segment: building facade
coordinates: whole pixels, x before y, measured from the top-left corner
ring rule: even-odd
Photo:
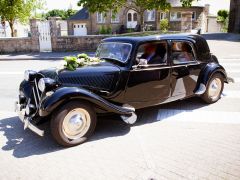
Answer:
[[[100,33],[102,28],[107,29],[111,29],[111,33],[120,33],[121,29],[130,30],[137,30],[140,23],[140,17],[138,13],[131,9],[123,8],[115,15],[112,14],[111,11],[106,14],[95,12],[97,13],[89,13],[87,8],[83,8],[68,20],[68,34],[78,36],[98,34]],[[162,19],[169,19],[170,30],[175,31],[181,31],[181,21],[186,11],[192,13],[192,29],[201,28],[202,32],[205,32],[206,30],[207,17],[209,13],[209,5],[204,6],[197,2],[193,2],[192,7],[183,8],[180,0],[169,0],[172,6],[170,10],[166,12],[155,10],[146,10],[144,14],[144,20],[146,29],[151,30],[160,30],[160,23]]]

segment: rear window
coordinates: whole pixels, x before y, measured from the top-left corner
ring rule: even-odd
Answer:
[[[195,61],[194,53],[193,48],[190,43],[182,41],[174,41],[172,44],[172,56],[173,64],[183,64],[188,63],[190,62]]]

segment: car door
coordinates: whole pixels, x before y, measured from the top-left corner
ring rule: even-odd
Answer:
[[[128,102],[128,104],[132,105],[136,108],[146,107],[147,106],[161,103],[170,97],[170,84],[171,72],[171,68],[167,59],[168,55],[167,50],[168,52],[167,44],[166,40],[165,42],[160,42],[166,44],[166,49],[165,58],[164,62],[160,62],[160,58],[159,57],[159,62],[158,64],[156,60],[154,64],[138,65],[134,65],[131,70],[130,72],[126,90],[125,95],[125,102]],[[139,49],[137,55],[138,58],[141,54],[140,50]]]
[[[173,101],[175,97],[177,99],[187,97],[193,95],[197,84],[198,77],[200,73],[201,67],[200,63],[197,61],[196,56],[196,52],[193,43],[188,41],[180,40],[175,40],[170,42],[171,46],[171,52],[170,59],[172,68],[171,79],[171,95],[173,99]]]

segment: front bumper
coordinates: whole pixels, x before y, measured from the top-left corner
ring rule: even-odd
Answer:
[[[25,116],[25,109],[22,109],[21,111],[21,106],[17,101],[15,104],[15,113],[16,111],[18,115],[20,120],[24,123],[24,130],[28,128],[35,133],[40,136],[44,136],[44,131],[38,128],[31,123],[30,124],[31,117],[29,117]]]

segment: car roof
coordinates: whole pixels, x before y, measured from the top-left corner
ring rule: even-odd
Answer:
[[[103,41],[108,42],[115,42],[113,41],[122,42],[137,43],[145,42],[146,41],[163,40],[170,40],[185,39],[197,41],[200,40],[200,41],[204,39],[202,36],[195,34],[163,34],[165,35],[160,35],[142,36],[138,36],[134,37],[130,36],[126,36],[112,37],[104,39]]]
[[[142,36],[138,36],[134,37],[130,36],[125,36],[113,37],[107,38],[102,40],[102,42],[119,42],[130,43],[134,46],[135,46],[142,43],[150,41],[163,40],[186,40],[190,41],[194,43],[197,51],[197,57],[199,60],[203,60],[203,61],[210,58],[210,50],[207,42],[201,35],[193,34],[188,34],[184,33],[182,34],[168,34],[160,35]]]

